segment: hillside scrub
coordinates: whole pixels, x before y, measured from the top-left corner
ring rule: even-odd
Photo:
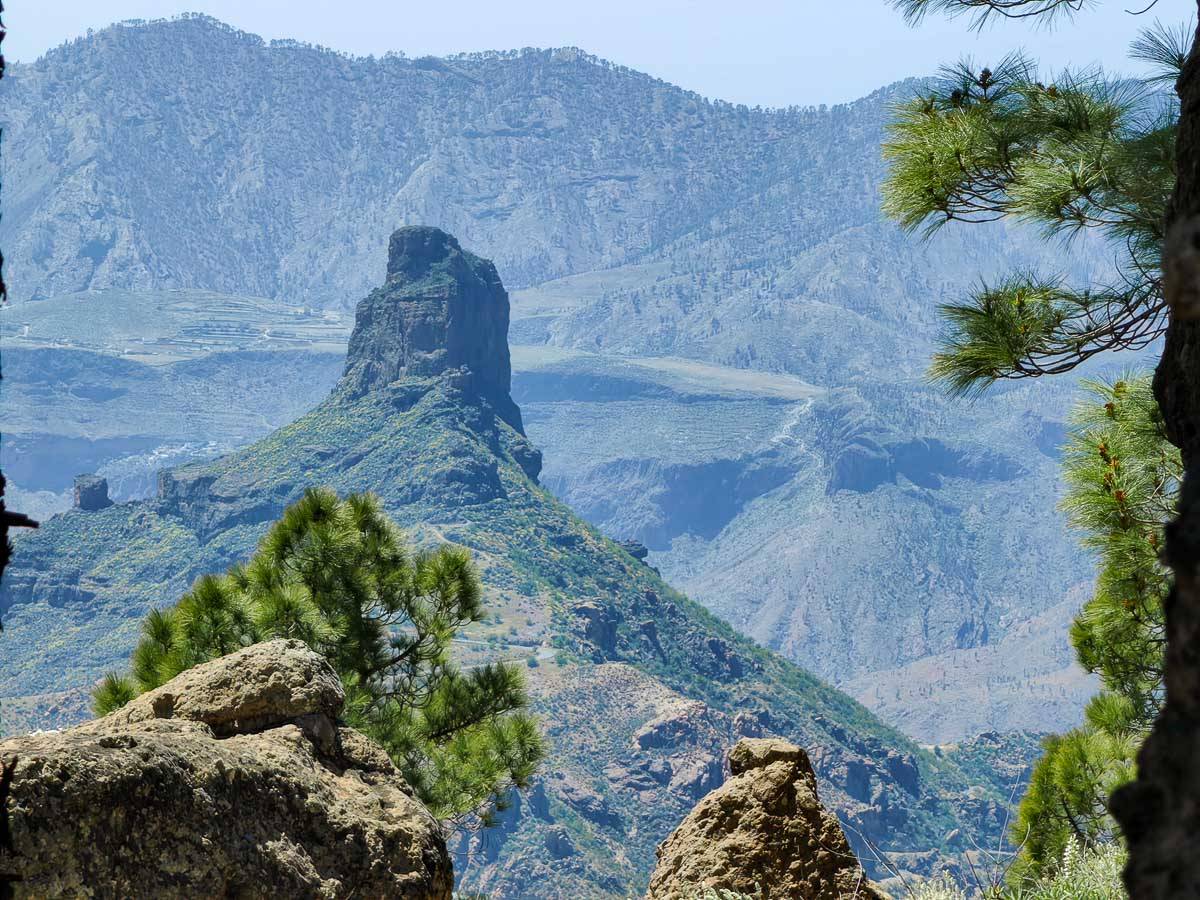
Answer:
[[[447,546],[414,555],[372,494],[353,494],[343,499],[327,489],[309,489],[268,531],[251,560],[220,575],[203,575],[173,607],[151,610],[143,624],[143,636],[133,654],[129,675],[109,673],[95,692],[95,712],[103,716],[192,666],[272,638],[297,638],[325,656],[342,677],[347,694],[345,720],[383,745],[419,798],[440,818],[489,822],[513,787],[526,787],[544,752],[537,724],[524,710],[528,702],[519,666],[493,662],[461,672],[450,660],[450,640],[464,626],[485,617],[478,577],[465,551]]]
[[[1038,878],[1023,884],[984,892],[983,896],[997,900],[1122,900],[1127,896],[1121,881],[1121,873],[1127,855],[1118,845],[1112,844],[1082,850],[1077,843],[1069,843],[1054,867]],[[966,900],[970,895],[947,877],[915,887],[908,895],[909,900]]]

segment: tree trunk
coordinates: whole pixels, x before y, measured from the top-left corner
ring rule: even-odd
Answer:
[[[1139,756],[1139,779],[1113,795],[1111,807],[1127,838],[1130,856],[1124,877],[1132,900],[1200,897],[1200,855],[1195,844],[1200,831],[1200,336],[1200,54],[1195,40],[1177,86],[1182,106],[1177,141],[1178,180],[1168,217],[1171,230],[1166,249],[1164,290],[1171,312],[1163,354],[1153,382],[1170,439],[1182,450],[1185,472],[1178,519],[1168,527],[1165,555],[1176,576],[1165,610],[1167,637],[1165,680],[1167,702]]]

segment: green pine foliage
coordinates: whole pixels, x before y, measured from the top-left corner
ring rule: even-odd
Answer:
[[[1173,517],[1182,474],[1180,451],[1169,442],[1148,374],[1107,382],[1088,382],[1093,401],[1079,404],[1064,456],[1064,475],[1068,489],[1063,504],[1072,525],[1083,533],[1084,544],[1096,552],[1100,566],[1093,595],[1076,619],[1070,635],[1082,666],[1100,677],[1105,690],[1128,700],[1131,709],[1122,714],[1135,729],[1148,730],[1162,705],[1165,638],[1163,607],[1169,588],[1168,572],[1160,559],[1164,523]]]
[[[381,743],[425,804],[440,818],[461,820],[476,816],[487,825],[513,788],[526,786],[544,752],[538,726],[529,713],[522,671],[515,664],[495,663],[460,671],[450,659],[451,640],[463,626],[484,619],[481,586],[467,552],[446,545],[432,552],[413,553],[372,494],[353,494],[341,500],[330,490],[310,489],[270,528],[250,561],[221,575],[203,575],[174,607],[153,610],[147,617],[127,675],[108,674],[94,694],[95,713],[104,715],[193,666],[257,642],[275,638],[297,638],[323,654],[341,675],[347,694],[345,721]]]
[[[1100,567],[1094,593],[1073,622],[1071,638],[1081,665],[1100,677],[1103,690],[1087,704],[1083,726],[1047,740],[1014,824],[1012,838],[1024,851],[1013,871],[1014,884],[1037,878],[1074,843],[1090,848],[1113,841],[1118,835],[1106,803],[1113,790],[1135,777],[1136,754],[1162,705],[1165,640],[1163,606],[1169,587],[1168,573],[1159,558],[1164,524],[1172,515],[1182,473],[1180,453],[1168,440],[1148,375],[1087,384],[1092,398],[1078,406],[1064,456],[1064,474],[1068,489],[1063,504],[1073,526],[1082,531],[1084,543],[1096,552]]]
[[[1130,54],[1156,68],[1143,83],[1106,80],[1098,70],[1043,80],[1030,60],[1010,55],[992,70],[965,63],[946,69],[931,91],[897,108],[884,153],[891,167],[884,188],[884,210],[906,229],[932,232],[952,221],[975,223],[1006,219],[1036,225],[1049,236],[1097,232],[1118,249],[1117,276],[1106,284],[1070,285],[1059,273],[1015,272],[942,309],[947,331],[929,373],[955,393],[979,392],[998,380],[1069,372],[1089,357],[1106,351],[1145,348],[1166,326],[1160,262],[1167,205],[1176,180],[1174,149],[1179,102],[1158,86],[1178,76],[1189,46],[1190,29],[1154,26],[1135,40]],[[1157,555],[1179,486],[1180,457],[1167,441],[1148,376],[1087,385],[1097,401],[1080,406],[1065,455],[1066,511],[1101,564],[1095,592],[1074,621],[1070,636],[1081,665],[1100,677],[1104,690],[1087,705],[1083,726],[1047,740],[1011,834],[1022,850],[1009,883],[1018,887],[1038,882],[1072,848],[1100,848],[1119,837],[1106,805],[1110,792],[1134,776],[1136,753],[1162,703],[1163,605],[1169,582]],[[893,0],[912,22],[931,12],[974,15],[977,26],[996,16],[1051,19],[1082,10],[1088,0]]]
[[[1188,33],[1159,26],[1140,35],[1131,52],[1158,67],[1147,82],[1109,81],[1099,72],[1069,73],[1043,81],[1032,63],[1018,54],[1007,57],[994,68],[975,69],[968,61],[945,69],[931,91],[898,107],[883,152],[890,166],[883,197],[884,211],[907,229],[931,232],[952,221],[983,222],[1011,218],[1069,238],[1088,230],[1099,232],[1119,247],[1117,274],[1109,283],[1072,286],[1058,273],[1015,272],[942,309],[948,329],[930,374],[959,394],[981,390],[997,380],[1067,372],[1092,355],[1110,350],[1143,348],[1161,334],[1166,322],[1159,266],[1166,206],[1175,182],[1174,144],[1179,105],[1172,95],[1153,87],[1161,78],[1175,78],[1187,45]],[[959,4],[907,2],[909,11]]]
[[[973,17],[975,27],[981,27],[996,17],[1019,19],[1024,18],[1038,18],[1049,21],[1069,16],[1087,6],[1094,5],[1097,0],[893,0],[894,4],[904,12],[906,18],[913,23],[919,23],[927,14],[944,14],[951,17],[969,15]]]
[[[1044,743],[1044,753],[1036,765],[1013,826],[1013,839],[1020,841],[1021,851],[1009,873],[1009,882],[1015,885],[1032,882],[1043,876],[1069,846],[1095,848],[1114,843],[1117,837],[1114,822],[1107,811],[1107,800],[1112,791],[1134,778],[1137,750],[1144,735],[1130,732],[1116,733],[1094,726],[1088,717],[1083,725],[1063,735],[1050,736]],[[1089,714],[1095,704],[1121,700],[1103,692],[1093,699],[1088,708]]]

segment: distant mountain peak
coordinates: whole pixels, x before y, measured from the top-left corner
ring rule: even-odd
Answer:
[[[457,240],[445,231],[426,226],[410,226],[396,230],[390,238],[386,282],[357,304],[355,325],[349,343],[342,388],[357,396],[407,377],[460,376],[466,389],[494,401],[503,417],[520,430],[520,415],[510,397],[511,367],[508,344],[509,300],[493,262],[464,251]]]

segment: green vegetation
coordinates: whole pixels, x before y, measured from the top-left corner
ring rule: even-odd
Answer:
[[[104,715],[193,666],[263,640],[282,637],[302,640],[325,656],[342,677],[347,692],[347,721],[374,738],[388,751],[420,798],[441,818],[481,817],[486,824],[513,787],[526,786],[544,752],[538,726],[524,710],[528,703],[519,668],[499,661],[460,671],[449,659],[450,641],[464,626],[485,620],[480,583],[466,551],[446,546],[413,555],[372,494],[352,494],[342,501],[329,489],[308,489],[267,532],[252,559],[221,576],[203,575],[174,607],[149,612],[128,675],[107,674],[94,696],[96,714]]]
[[[1101,566],[1094,596],[1085,606],[1072,628],[1072,640],[1084,668],[1100,676],[1106,689],[1127,699],[1131,725],[1147,730],[1161,707],[1163,688],[1162,658],[1164,641],[1162,605],[1169,589],[1167,573],[1160,559],[1164,522],[1173,515],[1182,469],[1179,451],[1168,442],[1162,417],[1152,392],[1150,378],[1143,375],[1109,383],[1092,382],[1087,385],[1095,401],[1080,404],[1065,452],[1064,469],[1069,491],[1063,503],[1073,525],[1085,534],[1084,543],[1098,554]]]
[[[1159,67],[1160,72],[1145,84],[1111,84],[1095,73],[1065,73],[1045,83],[1029,60],[1011,55],[993,69],[976,69],[966,62],[946,69],[930,93],[898,107],[883,154],[892,166],[884,191],[884,210],[907,229],[933,231],[952,221],[983,222],[1007,217],[1037,225],[1049,235],[1074,236],[1091,229],[1121,245],[1124,254],[1112,283],[1071,287],[1058,273],[1014,272],[998,283],[979,287],[963,301],[941,307],[949,331],[930,373],[958,393],[978,391],[997,380],[1066,372],[1098,352],[1142,348],[1162,333],[1165,323],[1160,271],[1165,210],[1175,179],[1174,150],[1178,103],[1151,89],[1152,82],[1175,79],[1185,54],[1187,31],[1173,32],[1161,27],[1142,33],[1132,54]],[[909,9],[930,5],[908,0]]]
[[[1159,558],[1164,522],[1171,516],[1183,468],[1178,451],[1168,442],[1148,376],[1088,385],[1095,400],[1079,406],[1063,462],[1068,489],[1064,503],[1073,525],[1084,533],[1084,543],[1097,553],[1101,566],[1094,594],[1077,616],[1070,635],[1081,665],[1101,678],[1103,689],[1088,705],[1083,726],[1048,740],[1020,808],[1012,837],[1025,850],[1013,876],[1019,879],[1025,870],[1036,871],[1077,843],[1090,847],[1114,839],[1116,826],[1107,810],[1107,799],[1116,788],[1134,778],[1136,754],[1162,704],[1164,649],[1163,603],[1169,590],[1169,576]]]
[[[1179,101],[1154,86],[1177,78],[1187,54],[1189,32],[1157,26],[1142,32],[1131,48],[1132,56],[1155,66],[1156,72],[1142,84],[1111,83],[1097,73],[1064,73],[1044,83],[1031,62],[1015,54],[991,70],[964,63],[947,69],[930,93],[899,107],[884,153],[891,165],[883,208],[906,228],[932,232],[951,221],[983,222],[1009,218],[1039,226],[1048,235],[1075,236],[1090,229],[1123,249],[1113,282],[1072,287],[1058,274],[1017,272],[941,309],[948,330],[930,373],[955,393],[979,392],[998,380],[1068,372],[1099,352],[1143,348],[1163,333],[1166,319],[1161,270],[1167,205],[1175,183],[1175,140]],[[1069,491],[1063,506],[1102,565],[1094,595],[1076,618],[1070,635],[1081,665],[1102,678],[1103,691],[1088,704],[1083,726],[1047,740],[1013,829],[1013,839],[1023,850],[1009,877],[1013,886],[1035,881],[1077,846],[1090,850],[1117,837],[1106,803],[1113,790],[1133,777],[1136,753],[1162,703],[1163,607],[1169,580],[1158,558],[1165,522],[1172,516],[1181,473],[1180,458],[1171,446],[1147,376],[1088,386],[1100,401],[1079,407],[1063,464]],[[895,0],[913,21],[929,12],[974,13],[980,25],[991,16],[1068,15],[1080,6],[1055,0]]]
[[[997,900],[1120,900],[1126,896],[1120,878],[1126,855],[1123,849],[1113,843],[1083,850],[1072,842],[1064,850],[1052,869],[1036,880],[1023,885],[1004,888],[984,889],[983,896]],[[941,879],[923,884],[908,893],[909,900],[967,900],[969,895],[946,876]]]

